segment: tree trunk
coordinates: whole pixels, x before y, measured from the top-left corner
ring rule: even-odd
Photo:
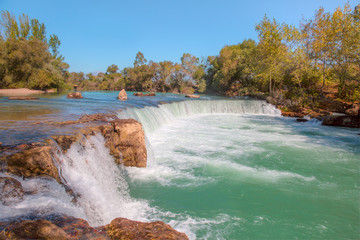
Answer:
[[[270,82],[269,87],[269,92],[271,96],[272,94],[272,73],[270,70],[270,75],[269,84]]]

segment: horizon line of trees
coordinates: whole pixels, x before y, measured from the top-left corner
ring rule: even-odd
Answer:
[[[114,64],[110,65],[105,72],[95,75],[67,71],[68,66],[58,51],[60,41],[56,35],[50,35],[50,41],[46,41],[45,26],[25,15],[20,16],[18,22],[11,14],[3,11],[1,23],[5,30],[0,40],[0,87],[25,86],[32,88],[45,88],[49,87],[68,88],[78,84],[78,90],[120,90],[124,88],[131,91],[149,91],[187,93],[197,92],[202,93],[214,93],[229,96],[254,95],[267,95],[282,99],[287,99],[298,106],[314,106],[319,99],[328,94],[347,101],[359,101],[360,97],[360,3],[353,10],[349,4],[345,4],[343,8],[339,7],[331,13],[319,8],[312,19],[302,21],[299,27],[278,22],[265,16],[255,28],[258,34],[258,40],[247,39],[236,45],[227,45],[221,49],[219,55],[200,59],[185,52],[178,63],[167,61],[156,62],[147,60],[141,51],[137,53],[132,67],[127,67],[121,70]],[[39,53],[37,57],[20,58],[22,50],[24,57],[32,51]]]

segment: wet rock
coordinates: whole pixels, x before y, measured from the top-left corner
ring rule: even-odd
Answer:
[[[13,202],[18,202],[22,200],[24,195],[24,191],[20,182],[17,180],[13,178],[9,177],[0,177],[0,201],[5,205],[9,205]]]
[[[18,221],[14,222],[7,226],[3,233],[9,239],[54,239],[63,240],[70,239],[68,234],[66,234],[64,230],[47,220],[24,220],[22,221]]]
[[[356,116],[343,116],[334,115],[330,116],[327,116],[323,118],[323,120],[322,125],[335,126],[347,127],[354,128],[360,128],[360,117]]]
[[[138,93],[133,93],[134,96],[141,96],[145,95],[141,92],[136,92]]]
[[[57,168],[53,161],[53,155],[51,146],[35,146],[35,147],[18,152],[1,158],[0,161],[6,164],[6,171],[19,176],[28,177],[48,176],[53,178],[60,182],[61,182]]]
[[[146,167],[147,158],[147,154],[145,142],[145,135],[141,124],[137,121],[133,119],[117,119],[109,122],[111,124],[88,127],[83,128],[81,133],[73,135],[54,136],[52,137],[64,153],[70,148],[73,143],[78,142],[82,142],[85,136],[86,137],[94,135],[99,131],[105,139],[105,146],[110,150],[110,154],[114,156],[116,164],[122,164],[126,166],[139,167]]]
[[[37,97],[8,97],[9,100],[36,100],[40,98]]]
[[[145,94],[142,96],[155,96],[157,95],[153,92]]]
[[[63,216],[56,216],[50,219],[49,220],[58,227],[64,230],[67,235],[68,235],[68,239],[78,239],[101,240],[110,239],[108,235],[107,236],[106,231],[103,227],[95,228],[91,227],[88,223],[88,222],[80,218],[77,218],[69,216]]]
[[[0,222],[0,239],[68,239],[72,240],[79,239],[100,240],[121,239],[138,240],[153,239],[167,239],[188,240],[186,235],[175,230],[170,226],[160,221],[148,223],[138,222],[123,218],[117,218],[107,225],[94,228],[89,225],[88,222],[82,219],[63,215],[53,215],[50,216],[28,220],[28,219],[9,222]]]
[[[80,137],[79,135],[61,135],[59,136],[54,136],[52,137],[59,146],[63,152],[66,152],[71,146],[74,142],[79,141]]]
[[[111,154],[114,156],[115,160],[118,164],[124,164],[125,166],[142,167],[146,167],[147,155],[146,147],[145,142],[145,135],[141,124],[137,121],[133,119],[119,119],[111,122],[112,126],[101,126],[100,128],[106,142],[105,146],[109,149]]]
[[[119,93],[118,95],[118,99],[121,100],[127,100],[127,94],[125,90],[126,89],[122,89]]]
[[[97,121],[106,122],[117,119],[119,118],[114,114],[98,113],[96,114],[84,115],[79,118],[80,122],[91,121]]]
[[[303,118],[305,115],[303,113],[299,112],[290,112],[282,111],[282,116],[287,117],[292,117]]]
[[[296,121],[299,122],[307,122],[308,120],[304,118],[297,118]]]
[[[83,98],[81,93],[79,92],[75,92],[71,93],[68,93],[67,98],[69,98],[82,99]]]
[[[200,96],[198,95],[187,95],[184,97],[189,98],[200,98]]]
[[[188,237],[183,233],[178,232],[168,225],[160,221],[148,223],[139,222],[130,220],[123,218],[116,218],[109,224],[105,226],[108,235],[113,239],[130,239],[134,240],[157,239],[169,239],[184,240],[188,240]]]

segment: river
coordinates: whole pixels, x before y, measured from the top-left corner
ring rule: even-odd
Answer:
[[[61,167],[63,175],[70,187],[81,197],[74,204],[61,185],[46,179],[19,179],[26,189],[40,188],[37,194],[26,197],[22,202],[7,206],[0,206],[2,220],[32,212],[40,214],[63,213],[83,218],[93,226],[105,225],[118,216],[143,221],[161,220],[178,230],[187,234],[190,239],[358,239],[360,234],[360,137],[357,129],[328,127],[315,120],[299,124],[295,119],[282,117],[277,109],[263,101],[204,96],[199,100],[184,100],[184,95],[160,94],[156,97],[132,97],[126,102],[116,101],[116,92],[84,92],[84,99],[67,99],[61,94],[35,101],[23,103],[0,99],[1,110],[13,113],[1,119],[2,124],[0,141],[11,143],[30,141],[65,131],[64,129],[50,129],[41,125],[31,131],[24,123],[58,119],[66,120],[75,118],[80,115],[103,111],[113,111],[121,118],[134,118],[141,122],[146,135],[148,158],[148,168],[117,167],[104,145],[102,135],[95,135],[87,140],[85,147],[74,144],[69,151],[59,157],[63,160]],[[29,116],[29,109],[41,109],[46,113]],[[14,108],[23,113],[19,118],[15,117]],[[26,106],[23,111],[18,110],[22,104]]]

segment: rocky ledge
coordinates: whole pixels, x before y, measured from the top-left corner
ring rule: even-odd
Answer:
[[[81,239],[98,240],[117,239],[130,240],[151,239],[188,240],[186,235],[175,230],[168,225],[160,221],[147,223],[139,222],[123,218],[117,218],[107,225],[94,228],[90,226],[85,220],[78,218],[62,215],[53,215],[46,218],[38,219],[19,220],[11,222],[0,222],[0,239],[59,239],[70,240]]]
[[[7,177],[0,177],[0,201],[4,206],[15,201],[21,201],[25,194],[20,182],[11,177],[12,174],[23,178],[42,177],[52,178],[65,187],[67,193],[76,201],[76,194],[62,181],[61,172],[58,168],[58,162],[57,151],[67,152],[74,143],[84,145],[84,139],[100,133],[104,138],[106,146],[117,164],[135,167],[146,167],[147,161],[147,155],[144,132],[140,123],[133,119],[118,119],[115,115],[104,114],[85,115],[78,120],[59,123],[47,123],[68,125],[73,124],[92,123],[72,135],[66,135],[54,136],[41,142],[11,146],[0,145],[0,171]],[[178,232],[162,222],[144,223],[122,218],[117,218],[107,225],[99,228],[91,228],[85,220],[67,216],[48,217],[40,219],[35,216],[23,217],[19,220],[4,222],[0,222],[0,239],[188,239],[185,234]]]
[[[282,115],[286,117],[291,117],[302,118],[306,116],[312,118],[316,118],[322,121],[322,125],[356,128],[360,128],[360,102],[348,103],[337,100],[324,97],[320,99],[316,107],[310,108],[299,107],[297,103],[279,96],[277,97],[266,97],[267,102],[276,106],[282,111]]]

